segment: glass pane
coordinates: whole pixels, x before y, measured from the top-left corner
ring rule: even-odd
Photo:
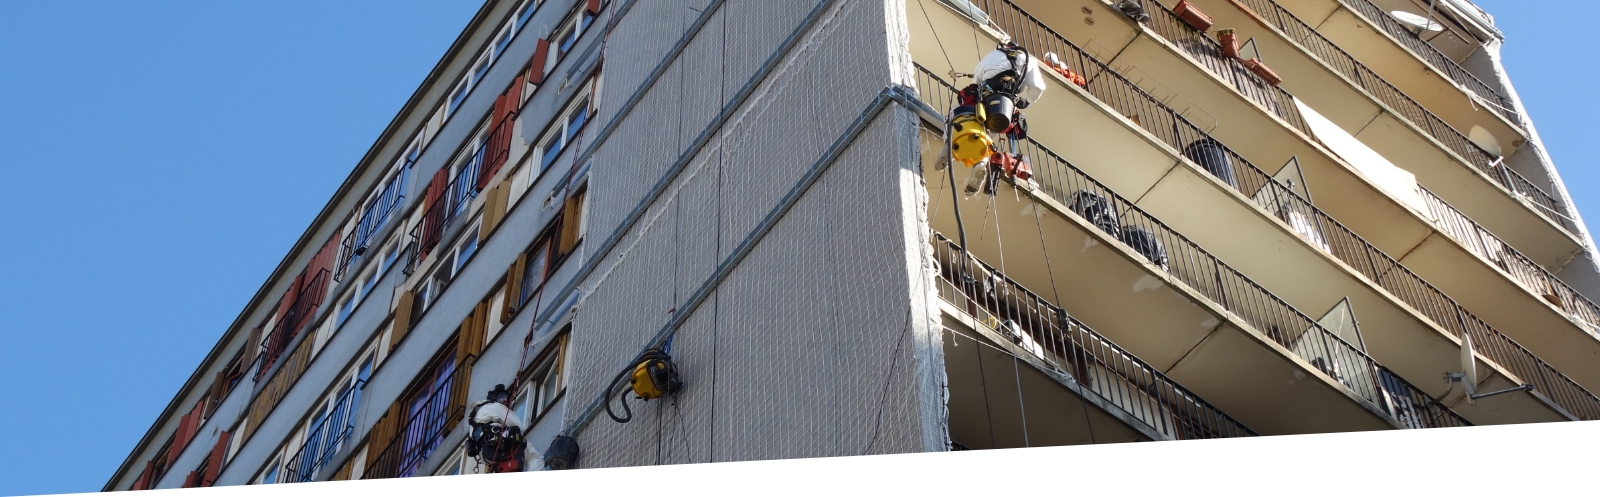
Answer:
[[[571,117],[567,127],[566,142],[571,143],[573,137],[575,137],[582,129],[587,120],[588,114],[588,103],[586,98],[579,106]]]
[[[478,237],[477,230],[474,230],[466,234],[467,240],[462,244],[458,254],[455,271],[459,272],[475,253],[478,243]]]
[[[551,137],[543,146],[543,152],[540,167],[540,172],[550,167],[562,151],[560,141],[561,136],[557,135]]]

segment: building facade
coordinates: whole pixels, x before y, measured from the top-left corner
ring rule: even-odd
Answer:
[[[513,391],[512,409],[525,421],[532,471],[557,436],[571,436],[582,468],[1600,419],[1600,312],[1594,244],[1505,73],[1492,18],[1466,0],[806,0],[488,0],[103,489],[118,490],[457,474],[485,471],[464,450],[466,411],[498,383]],[[950,160],[946,120],[977,61],[1005,40],[1064,64],[1045,70],[1046,92],[1026,109],[1028,137],[995,145],[1028,155],[1032,175],[998,173],[985,189],[966,190],[975,169]],[[616,380],[652,347],[669,353],[685,386],[657,400],[628,399]]]

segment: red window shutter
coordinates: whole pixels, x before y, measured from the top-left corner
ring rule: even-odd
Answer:
[[[544,75],[544,68],[548,54],[550,44],[549,40],[540,38],[538,42],[536,50],[531,61],[531,67],[528,79],[532,84],[542,84]]]
[[[448,172],[447,168],[440,168],[434,175],[426,191],[424,200],[425,210],[422,221],[420,247],[418,259],[425,259],[437,243],[447,207],[441,203],[448,178]]]
[[[183,482],[182,488],[192,488],[197,486],[197,477],[198,473],[196,471],[192,471],[187,474],[184,484]]]
[[[587,4],[586,9],[588,13],[593,14],[597,14],[600,12],[601,2],[600,0],[587,0]]]
[[[144,469],[136,479],[131,488],[131,490],[145,490],[149,488],[150,484],[150,480],[154,470],[154,460],[150,461],[147,461]]]
[[[198,483],[198,486],[207,487],[214,484],[223,463],[223,459],[230,439],[230,433],[226,431],[222,431],[216,444],[213,448],[209,456],[204,475],[201,475],[201,479]]]
[[[181,418],[178,430],[175,435],[172,447],[168,454],[166,466],[171,467],[187,445],[193,439],[199,428],[199,423],[204,401],[200,402],[187,414]]]

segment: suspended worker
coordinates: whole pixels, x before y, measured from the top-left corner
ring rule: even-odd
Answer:
[[[466,445],[466,456],[476,458],[493,473],[520,472],[526,467],[524,453],[527,446],[522,429],[522,421],[510,408],[511,396],[504,384],[498,384],[487,394],[487,399],[474,405],[467,418],[471,429]]]
[[[1001,175],[1026,180],[1031,176],[1031,168],[1025,155],[1017,153],[1016,141],[1027,138],[1027,122],[1021,111],[1039,100],[1045,89],[1045,80],[1038,61],[1013,41],[1007,40],[982,58],[973,72],[974,82],[960,92],[960,105],[953,113],[952,151],[957,159],[974,168],[964,189],[968,197],[981,191],[990,195],[994,194],[996,183]],[[1009,153],[997,150],[983,129],[1008,137]]]

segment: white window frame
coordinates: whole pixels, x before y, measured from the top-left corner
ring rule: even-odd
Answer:
[[[279,483],[282,479],[281,462],[281,454],[274,454],[268,464],[264,466],[252,480],[252,484],[256,485],[273,484]],[[271,482],[266,481],[269,474],[273,477]]]
[[[573,97],[567,104],[560,115],[544,133],[536,143],[535,155],[539,162],[539,169],[535,176],[542,173],[548,169],[568,146],[576,134],[569,129],[572,118],[576,116],[580,107],[584,108],[585,114],[584,127],[594,119],[594,110],[591,85],[585,85],[583,90]],[[546,153],[553,143],[559,144],[560,151],[549,161],[545,160]]]

